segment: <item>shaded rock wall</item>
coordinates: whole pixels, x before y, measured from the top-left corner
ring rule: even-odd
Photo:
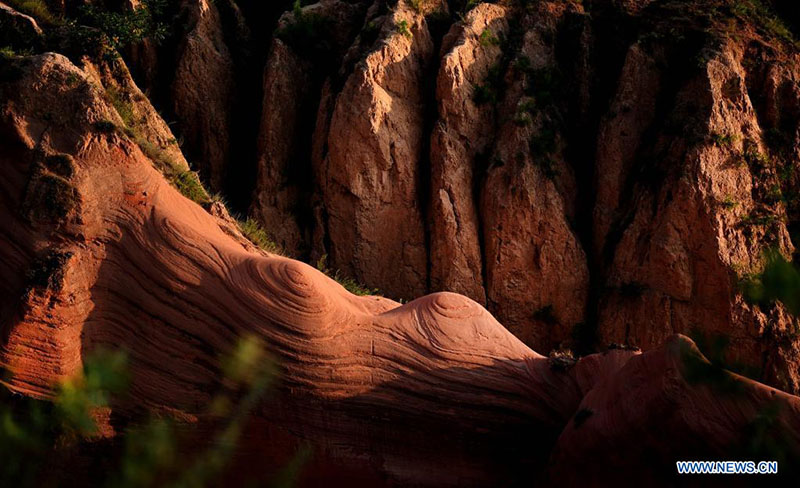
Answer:
[[[667,8],[641,2],[593,5],[594,20],[588,20],[583,8],[569,3],[540,2],[521,17],[513,7],[481,4],[449,29],[437,60],[408,65],[394,76],[399,84],[436,75],[435,114],[429,135],[409,134],[404,124],[361,132],[349,121],[345,128],[328,127],[326,162],[316,177],[322,187],[338,187],[337,172],[345,171],[348,191],[321,201],[315,214],[342,225],[318,225],[309,245],[317,257],[327,253],[334,266],[394,297],[440,289],[459,291],[487,305],[512,331],[528,343],[544,349],[583,342],[629,342],[648,346],[675,331],[705,330],[710,334],[736,331],[732,358],[760,367],[765,360],[756,344],[764,334],[749,324],[765,320],[736,297],[738,277],[757,268],[764,248],[775,245],[790,254],[792,247],[785,229],[791,218],[780,218],[769,231],[749,225],[746,217],[759,209],[766,193],[757,193],[748,200],[745,179],[752,178],[764,186],[781,185],[744,164],[725,172],[711,168],[711,160],[749,153],[767,154],[757,113],[747,106],[760,88],[745,88],[753,77],[739,72],[737,81],[719,71],[750,49],[745,41],[722,41],[712,28],[683,25],[685,41],[668,44],[659,18],[675,14]],[[397,204],[366,176],[382,167],[355,149],[386,132],[413,148],[403,157],[410,169],[400,179],[384,179],[394,190],[407,192]],[[404,220],[402,226],[388,226],[410,237],[414,250],[375,246],[387,229],[362,226],[355,210],[366,201],[380,202],[369,213],[385,206]],[[335,96],[337,106],[346,100],[350,113],[380,114],[372,100],[342,92]],[[777,65],[786,54],[778,45],[761,54],[767,64]],[[427,43],[425,31],[408,37],[412,45]],[[731,217],[716,211],[738,199]],[[375,49],[380,53],[393,43],[379,38]],[[411,277],[401,271],[406,263],[417,263]],[[425,224],[422,231],[407,228],[410,221]],[[794,75],[786,73],[787,81],[770,82],[791,86]],[[730,147],[712,141],[739,140]],[[679,119],[687,126],[685,135],[678,130]],[[428,202],[424,209],[412,210],[418,202]],[[413,124],[427,127],[418,114]],[[429,159],[418,152],[430,146]],[[401,1],[398,12],[409,12]]]
[[[759,268],[763,249],[773,247],[792,254],[791,232],[797,220],[798,89],[797,50],[771,36],[755,18],[744,18],[714,0],[691,6],[649,1],[533,2],[526,5],[482,3],[467,12],[462,2],[351,1],[324,0],[281,15],[289,4],[264,11],[247,2],[216,5],[186,1],[181,8],[188,27],[173,40],[177,73],[168,86],[186,153],[212,186],[264,224],[276,242],[293,255],[313,262],[325,256],[329,266],[393,298],[409,299],[431,291],[456,291],[482,303],[524,342],[544,351],[564,346],[587,352],[614,342],[650,347],[674,332],[730,337],[728,359],[771,383],[796,392],[796,326],[779,307],[763,311],[746,304],[738,294],[738,281]],[[257,135],[234,128],[258,110]],[[277,30],[253,29],[263,19]],[[244,60],[251,60],[256,69],[242,70]]]
[[[129,394],[114,400],[109,413],[111,430],[146,411],[178,419],[189,428],[207,421],[212,391],[221,376],[218,358],[241,337],[251,334],[263,339],[281,366],[281,382],[255,412],[247,434],[255,437],[240,455],[262,460],[249,466],[257,470],[304,442],[312,445],[318,460],[327,460],[340,471],[314,471],[320,461],[306,468],[309,485],[352,483],[354,478],[366,486],[509,486],[589,484],[624,472],[625,481],[669,485],[675,457],[688,452],[701,459],[714,459],[748,447],[754,459],[780,459],[784,479],[792,481],[800,454],[800,399],[711,365],[685,336],[674,336],[647,352],[619,349],[591,355],[576,361],[549,359],[526,347],[477,302],[453,293],[434,293],[403,305],[383,297],[356,297],[321,272],[301,262],[255,250],[227,229],[227,222],[186,198],[170,186],[138,144],[121,131],[98,131],[97,121],[118,119],[117,110],[104,98],[104,86],[88,74],[96,67],[78,67],[62,56],[50,53],[8,60],[18,75],[0,84],[0,166],[5,176],[0,182],[0,268],[2,272],[0,361],[11,373],[3,382],[17,393],[48,398],[55,381],[80,371],[82,359],[98,347],[124,348],[130,357],[131,383]],[[768,411],[771,421],[761,426],[764,445],[754,444],[749,428]],[[243,473],[232,471],[230,484],[240,484]],[[574,469],[580,459],[587,469]]]

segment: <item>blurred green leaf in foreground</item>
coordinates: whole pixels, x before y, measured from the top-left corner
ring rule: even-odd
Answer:
[[[202,447],[195,449],[197,432],[192,433],[192,425],[181,424],[170,418],[155,415],[130,424],[121,435],[116,450],[102,450],[103,472],[96,474],[98,486],[147,487],[155,486],[195,488],[218,485],[220,477],[231,461],[247,419],[276,377],[276,367],[260,340],[252,336],[240,339],[230,354],[220,359],[221,380],[219,390],[211,399],[207,411],[200,415],[211,425],[211,434]],[[85,358],[83,370],[55,385],[53,398],[46,400],[33,399],[13,392],[0,382],[0,486],[56,486],[62,484],[59,469],[71,465],[74,456],[93,452],[91,443],[99,438],[98,414],[112,406],[114,399],[124,394],[130,383],[127,354],[99,349]],[[309,448],[302,448],[294,460],[271,481],[272,485],[291,486],[310,454]],[[181,450],[187,443],[191,448]]]
[[[742,284],[742,293],[747,300],[758,305],[766,306],[780,301],[793,316],[800,316],[800,273],[793,263],[786,260],[778,251],[770,250],[765,254],[766,262],[764,269],[760,274],[747,277]]]

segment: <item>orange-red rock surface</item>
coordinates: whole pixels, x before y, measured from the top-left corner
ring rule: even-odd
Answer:
[[[798,323],[779,307],[759,308],[744,303],[738,284],[761,267],[764,249],[776,248],[788,257],[795,249],[789,231],[797,226],[798,103],[798,54],[794,47],[768,35],[756,19],[733,12],[716,0],[699,0],[685,4],[638,0],[581,2],[481,3],[467,10],[458,2],[400,2],[326,0],[304,6],[299,21],[294,11],[284,14],[266,56],[257,151],[257,189],[248,209],[288,251],[312,263],[325,256],[329,266],[390,297],[407,300],[434,291],[460,292],[482,304],[527,345],[543,352],[564,348],[590,350],[617,342],[650,349],[675,333],[731,338],[725,357],[767,383],[787,391],[798,392]],[[329,28],[309,31],[306,42],[294,42],[280,32],[317,14]]]
[[[258,251],[224,220],[180,195],[125,132],[100,130],[102,121],[122,122],[104,94],[108,80],[94,76],[87,60],[80,69],[63,56],[51,53],[14,59],[3,80],[0,125],[0,313],[3,331],[0,361],[12,373],[7,386],[26,395],[47,396],[54,381],[76,372],[87,353],[100,345],[128,350],[133,374],[130,395],[114,403],[111,415],[123,418],[145,408],[191,422],[200,420],[220,373],[217,358],[246,333],[263,338],[281,365],[281,384],[256,412],[251,444],[266,452],[306,441],[337,470],[309,470],[310,484],[360,482],[366,486],[519,486],[542,482],[560,486],[600,483],[601,475],[642,482],[669,481],[676,459],[779,455],[787,471],[800,460],[800,398],[710,366],[685,336],[670,336],[644,353],[620,348],[570,361],[542,356],[525,345],[474,300],[452,293],[435,293],[403,304],[381,297],[356,297],[318,270],[298,261]],[[347,82],[346,88],[378,102],[385,100],[380,69],[356,75],[376,83]],[[404,92],[408,102],[399,113],[414,117],[413,94]],[[337,105],[332,125],[355,114]],[[373,55],[385,62],[398,53],[388,48]],[[753,428],[760,428],[764,445],[753,445]],[[390,270],[400,273],[410,262],[399,262]],[[422,49],[402,40],[397,49]],[[391,117],[358,123],[389,124]],[[390,225],[374,215],[370,225]],[[364,209],[356,200],[349,210]],[[376,173],[370,184],[384,182]]]

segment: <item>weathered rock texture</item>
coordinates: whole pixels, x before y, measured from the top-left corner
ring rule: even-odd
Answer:
[[[489,309],[504,319],[507,326],[528,344],[548,351],[570,338],[572,328],[583,321],[588,289],[588,272],[585,254],[572,226],[577,196],[572,168],[564,156],[563,109],[555,101],[558,80],[554,76],[558,72],[556,55],[552,40],[565,13],[561,5],[551,12],[543,7],[520,20],[525,27],[518,56],[509,68],[510,85],[497,111],[505,115],[498,130],[483,189],[481,216],[483,223]]]
[[[386,298],[354,296],[324,274],[296,260],[251,251],[223,230],[224,223],[171,188],[136,144],[120,133],[97,133],[96,122],[116,117],[114,107],[104,100],[103,90],[61,55],[49,54],[12,60],[19,76],[2,84],[0,211],[0,307],[3,335],[0,359],[10,372],[9,387],[24,394],[47,397],[54,381],[78,371],[84,356],[99,346],[123,347],[129,352],[133,374],[130,394],[113,405],[112,416],[122,419],[141,408],[199,423],[219,375],[217,357],[243,335],[253,334],[264,339],[283,367],[279,390],[257,411],[254,423],[267,440],[257,444],[264,460],[303,441],[312,443],[317,453],[372,486],[526,486],[544,479],[555,485],[596,483],[595,473],[616,467],[624,455],[659,455],[625,471],[626,480],[650,481],[674,465],[690,439],[692,454],[704,459],[724,456],[750,441],[748,427],[765,409],[776,408],[773,419],[763,432],[768,446],[779,446],[788,471],[800,460],[800,399],[710,365],[685,337],[675,336],[645,354],[620,349],[584,357],[574,365],[566,359],[550,360],[524,345],[473,300],[451,293],[436,293],[402,305]],[[325,473],[315,482],[338,483],[353,479]],[[588,470],[575,469],[579,459],[589,460]],[[65,82],[75,76],[84,80],[71,86]],[[57,108],[62,118],[53,118],[49,111]]]
[[[177,52],[174,79],[171,90],[172,108],[181,125],[180,130],[186,142],[187,153],[210,183],[213,190],[222,190],[230,149],[231,137],[230,133],[234,84],[231,54],[225,42],[219,13],[216,6],[207,0],[185,0],[182,5],[182,13],[188,26],[186,35]]]
[[[16,11],[4,3],[0,2],[0,43],[5,46],[17,44],[41,44],[43,32],[34,18]]]
[[[424,16],[402,5],[384,20],[380,42],[356,67],[337,97],[327,137],[327,153],[323,166],[321,197],[325,212],[324,226],[328,243],[325,250],[333,266],[369,285],[381,283],[386,293],[394,297],[408,298],[420,295],[427,287],[427,259],[420,170],[425,122],[425,74],[432,59],[434,46]],[[405,25],[406,32],[396,29],[395,25]]]
[[[767,162],[769,150],[763,136],[770,128],[762,126],[747,85],[748,73],[741,63],[746,50],[729,42],[672,95],[673,103],[662,126],[651,126],[645,154],[652,160],[640,167],[641,177],[633,177],[624,157],[609,165],[609,172],[629,181],[629,186],[609,185],[602,192],[611,196],[599,202],[598,214],[614,206],[625,192],[629,195],[616,228],[618,242],[609,242],[608,233],[595,236],[608,249],[614,249],[608,272],[607,289],[600,306],[599,330],[603,340],[632,342],[648,348],[663,341],[668,334],[698,330],[709,336],[728,336],[730,360],[757,368],[768,381],[792,392],[798,389],[796,366],[789,366],[784,357],[797,357],[796,340],[792,338],[796,323],[779,309],[763,311],[746,304],[738,295],[738,281],[744,274],[757,270],[764,250],[772,245],[788,256],[792,251],[776,161]],[[622,117],[636,119],[639,111],[657,104],[658,90]],[[650,61],[638,62],[633,50],[625,63],[649,70]],[[635,149],[645,137],[628,130],[629,147]],[[623,91],[617,99],[629,97]]]
[[[460,292],[482,304],[524,343],[544,352],[563,347],[595,352],[610,343],[627,343],[650,349],[676,332],[728,342],[724,360],[758,379],[788,391],[800,391],[798,325],[780,305],[756,307],[740,296],[738,283],[761,268],[763,251],[773,247],[790,257],[800,217],[800,176],[795,172],[800,151],[800,61],[791,34],[758,14],[718,0],[684,2],[620,1],[556,1],[481,3],[468,10],[462,1],[326,0],[292,9],[292,2],[186,0],[170,5],[164,19],[173,34],[159,47],[146,40],[125,52],[135,75],[172,124],[192,167],[241,214],[249,212],[289,254],[314,262],[326,256],[326,266],[394,299],[410,299],[435,290]],[[83,61],[84,71],[117,109],[113,120],[152,155],[154,149],[183,169],[188,166],[172,135],[144,94],[133,85],[123,63]],[[23,52],[64,36],[64,30],[42,24],[3,6],[3,42]],[[77,3],[51,2],[57,11],[74,11]],[[137,0],[114,2],[115,7],[137,8]],[[785,2],[767,2],[785,14]],[[795,18],[785,15],[789,29],[798,27]],[[140,125],[150,127],[143,135],[131,130]]]
[[[469,12],[463,24],[455,26],[444,39],[442,50],[443,54],[437,80],[436,95],[439,117],[431,137],[431,210],[429,215],[430,233],[431,288],[438,290],[448,290],[463,294],[483,304],[486,299],[478,202],[475,194],[481,161],[493,139],[495,128],[493,107],[476,104],[473,98],[475,86],[483,83],[493,65],[499,62],[502,56],[500,39],[506,37],[509,29],[506,10],[502,7],[490,4],[482,4]]]
[[[272,41],[263,78],[263,99],[257,151],[257,183],[252,212],[269,229],[276,243],[295,254],[307,254],[311,230],[310,219],[304,218],[303,205],[307,207],[315,181],[308,176],[312,173],[310,151],[318,107],[320,103],[323,80],[331,75],[331,70],[337,67],[363,21],[364,9],[361,5],[332,0],[305,7],[299,16],[287,13],[278,24],[278,36]],[[315,38],[307,39],[302,25],[313,24]]]
[[[244,2],[242,10],[234,0],[215,2],[203,0],[182,0],[167,3],[159,21],[164,23],[167,33],[167,38],[157,44],[147,39],[128,47],[124,53],[139,84],[148,92],[179,134],[184,152],[213,192],[222,192],[241,211],[248,206],[254,179],[247,171],[254,166],[255,142],[259,88],[255,75],[260,72],[260,63],[264,56],[265,35],[269,35],[277,18],[292,2],[288,0],[268,2]],[[130,8],[138,8],[138,2],[131,2]]]
[[[466,12],[456,3],[422,2],[419,13],[407,2],[373,2],[346,55],[321,69],[313,56],[276,38],[265,69],[258,193],[251,210],[293,254],[315,260],[327,254],[328,265],[391,297],[405,299],[432,291],[456,291],[482,303],[527,344],[544,351],[562,347],[595,350],[613,342],[650,348],[675,332],[711,337],[730,336],[727,359],[774,386],[798,392],[796,324],[777,306],[765,311],[746,304],[739,293],[738,281],[761,268],[763,250],[775,246],[788,257],[793,249],[789,230],[797,223],[798,57],[795,47],[775,37],[760,21],[711,0],[690,5],[641,1],[579,3],[542,1],[526,5],[482,3]],[[362,17],[342,22],[346,8],[328,1],[303,8],[321,13],[344,32]],[[306,187],[291,182],[285,175],[298,167],[310,168]],[[364,8],[364,2],[348,3],[352,9]]]

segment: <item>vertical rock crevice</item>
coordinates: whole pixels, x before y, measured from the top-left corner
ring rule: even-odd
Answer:
[[[328,218],[329,254],[331,265],[370,287],[377,287],[392,297],[409,298],[423,294],[427,284],[427,253],[419,191],[420,151],[425,123],[425,75],[434,55],[434,44],[424,15],[399,3],[383,23],[380,42],[355,68],[337,97],[327,138],[328,150],[324,164],[326,185],[321,196]]]
[[[430,132],[430,173],[431,177],[429,223],[430,235],[431,291],[455,291],[486,305],[485,272],[482,245],[481,220],[478,214],[480,187],[483,181],[481,169],[493,142],[495,127],[495,104],[479,103],[475,97],[475,87],[482,85],[491,71],[499,66],[503,47],[509,28],[506,8],[491,4],[481,4],[469,12],[463,21],[454,25],[444,39],[441,60],[436,82],[436,96],[434,102],[438,104],[438,117]]]
[[[315,139],[319,137],[316,130],[327,116],[326,106],[330,90],[330,79],[341,64],[345,51],[350,46],[364,21],[365,5],[334,0],[317,3],[285,14],[280,21],[270,48],[263,74],[263,93],[261,117],[258,133],[256,190],[250,211],[271,233],[277,244],[294,256],[308,258],[312,249],[311,237],[314,221],[312,212],[316,177],[318,168],[313,159],[323,157],[315,154]]]
[[[198,112],[182,112],[181,132],[199,134],[208,128],[190,121],[221,114],[229,122],[216,141],[229,145],[221,171],[223,184],[290,254],[314,261],[327,254],[327,265],[391,297],[409,299],[433,290],[457,291],[483,304],[523,341],[543,351],[566,346],[584,354],[613,341],[649,347],[672,331],[689,332],[696,327],[719,334],[732,329],[737,357],[761,358],[771,365],[780,354],[756,350],[752,338],[786,328],[782,317],[744,304],[736,284],[742,273],[759,269],[761,249],[777,243],[786,254],[792,250],[785,228],[796,229],[799,204],[789,197],[799,186],[790,166],[742,169],[739,160],[796,159],[798,146],[796,77],[791,56],[776,64],[776,54],[749,31],[734,39],[710,13],[683,10],[670,1],[481,3],[466,11],[464,2],[430,2],[321,0],[284,14],[274,35],[255,32],[254,16],[264,9],[247,2],[217,4],[202,22],[191,23],[174,65],[186,67],[197,53],[217,53],[203,68],[226,87],[208,95],[215,100],[234,95],[232,113],[216,100]],[[246,105],[251,115],[261,111],[257,144],[234,150],[254,134],[229,135],[251,118],[229,119]],[[202,28],[221,30],[200,46],[190,43]],[[257,171],[253,202],[246,184],[234,182]],[[211,155],[187,140],[190,160]],[[241,69],[249,60],[266,60],[264,69]],[[701,307],[718,316],[689,319]],[[233,76],[214,76],[220,66],[233,67]],[[194,108],[192,92],[177,101]],[[192,73],[182,70],[176,80],[191,80]],[[758,71],[743,59],[760,59]],[[254,54],[245,52],[271,36]],[[211,167],[199,165],[206,178]],[[202,7],[202,0],[182,4]]]

